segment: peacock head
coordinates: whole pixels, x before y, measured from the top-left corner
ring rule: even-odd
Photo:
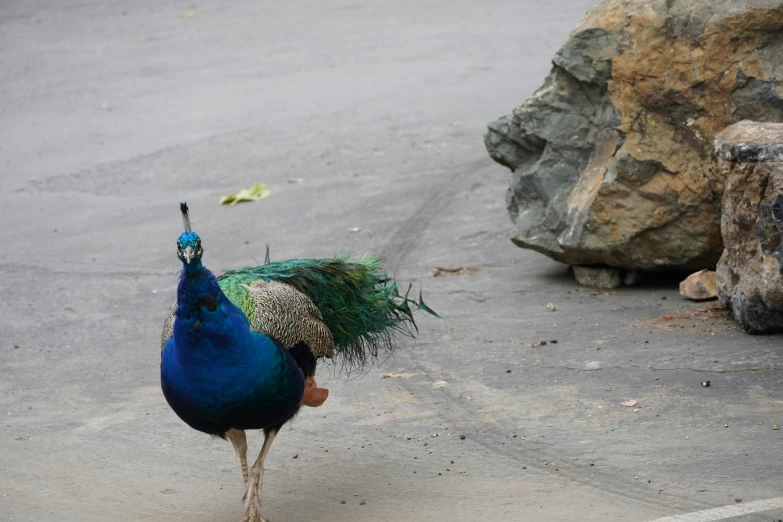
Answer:
[[[179,237],[177,241],[177,254],[179,259],[185,264],[191,264],[192,261],[200,261],[203,254],[203,250],[200,237],[196,233],[191,230],[188,207],[186,203],[181,203],[180,206],[182,214],[185,231]]]
[[[185,232],[180,235],[177,241],[177,252],[179,259],[186,264],[190,264],[194,260],[200,260],[203,254],[203,250],[199,236],[194,232]]]

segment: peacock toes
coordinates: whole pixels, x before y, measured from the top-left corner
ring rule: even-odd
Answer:
[[[264,460],[275,437],[279,429],[279,426],[271,428],[264,428],[265,439],[260,453],[250,471],[245,494],[243,499],[245,503],[246,512],[244,518],[239,522],[269,522],[266,518],[261,515],[261,492],[263,483],[264,465]]]
[[[305,387],[303,397],[301,403],[304,405],[311,407],[317,407],[321,405],[326,401],[329,392],[328,389],[318,387],[314,377],[310,376],[305,381]]]

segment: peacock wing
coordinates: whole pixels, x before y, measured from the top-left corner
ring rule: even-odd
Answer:
[[[252,302],[248,316],[250,327],[253,331],[261,332],[277,340],[288,350],[300,342],[304,342],[308,346],[315,357],[334,357],[335,345],[331,331],[324,323],[321,313],[308,296],[285,283],[257,280],[248,285],[242,285],[249,293]]]

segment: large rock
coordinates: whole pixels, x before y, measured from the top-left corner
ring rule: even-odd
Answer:
[[[715,137],[715,151],[726,177],[726,186],[722,206],[722,232],[725,249],[717,268],[718,295],[722,306],[730,308],[740,325],[750,333],[783,332],[783,278],[781,274],[781,231],[783,227],[783,134],[783,124],[741,122],[730,127]]]
[[[722,251],[720,231],[720,202],[725,180],[710,151],[714,135],[733,122],[752,116],[755,120],[778,121],[783,120],[783,92],[774,81],[783,76],[783,0],[607,0],[591,11],[555,55],[552,69],[541,87],[510,115],[490,124],[484,140],[491,157],[513,171],[507,198],[508,211],[516,226],[513,241],[563,262],[578,265],[602,264],[633,269],[697,269],[714,266]]]

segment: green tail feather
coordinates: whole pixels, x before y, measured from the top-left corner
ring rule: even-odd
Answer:
[[[369,361],[375,361],[380,353],[393,351],[393,338],[395,334],[413,336],[417,329],[409,303],[414,304],[417,309],[438,316],[421,299],[417,302],[399,294],[397,286],[383,270],[379,259],[366,255],[357,261],[349,261],[351,254],[343,253],[332,259],[300,259],[268,263],[268,249],[266,264],[227,272],[218,278],[220,286],[228,298],[247,313],[252,309],[249,294],[242,285],[250,285],[254,280],[276,281],[288,284],[309,296],[322,315],[324,323],[331,330],[338,353],[346,364],[352,367],[365,365]]]

